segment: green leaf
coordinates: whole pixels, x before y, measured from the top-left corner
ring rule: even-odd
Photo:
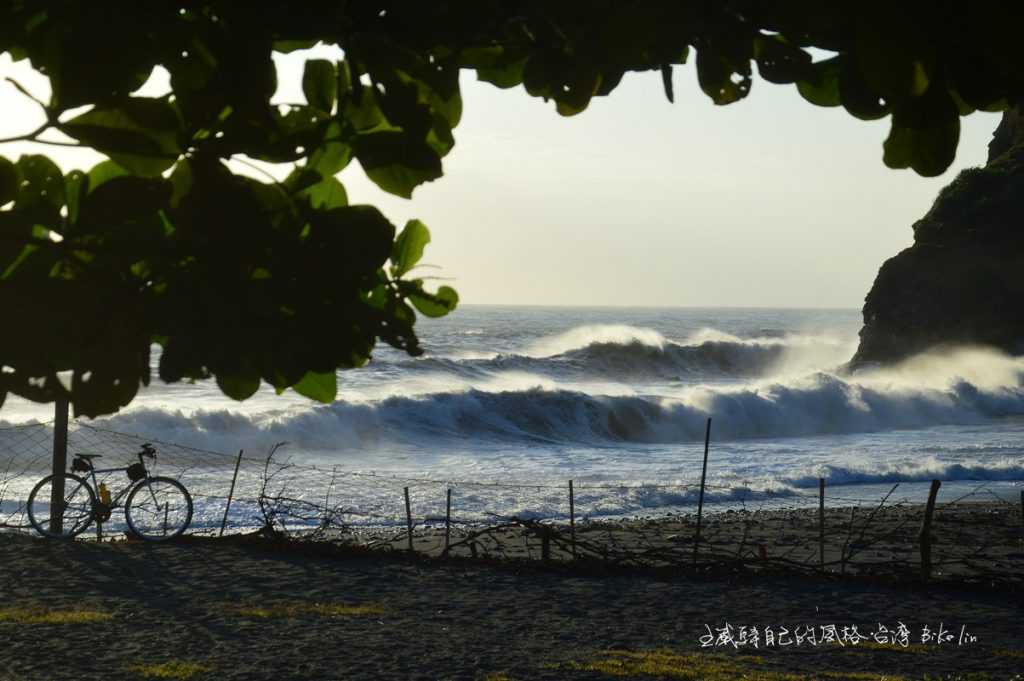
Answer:
[[[104,153],[117,163],[135,174],[152,177],[159,175],[174,164],[182,152],[179,142],[179,120],[175,110],[165,99],[131,98],[111,107],[98,106],[59,126],[62,132]]]
[[[699,49],[697,56],[697,63],[698,81],[701,88],[717,105],[726,105],[740,100],[749,93],[751,82],[748,63],[735,68],[731,61],[722,55],[707,49]],[[740,80],[733,80],[738,75]]]
[[[352,153],[352,148],[342,141],[342,129],[340,123],[333,121],[327,126],[323,141],[310,156],[305,167],[316,172],[322,177],[334,176],[347,166],[351,159]]]
[[[307,101],[311,106],[315,107],[328,114],[332,112],[337,95],[337,74],[334,64],[326,59],[306,60],[302,80],[302,87]]]
[[[428,317],[435,318],[444,316],[453,311],[456,307],[459,299],[456,291],[449,286],[442,286],[434,295],[423,291],[409,294],[409,300],[418,311]]]
[[[477,77],[480,81],[489,83],[501,89],[508,89],[520,85],[523,81],[523,74],[525,65],[527,61],[527,57],[523,57],[515,61],[510,62],[506,64],[489,67],[481,67],[477,69]]]
[[[0,274],[0,281],[10,278],[27,259],[35,252],[39,250],[39,246],[35,244],[26,244],[21,250],[17,256]]]
[[[337,376],[335,372],[316,373],[311,371],[305,374],[301,380],[292,387],[299,394],[311,399],[324,403],[331,403],[337,398]]]
[[[316,39],[307,39],[305,40],[282,40],[274,41],[273,46],[274,51],[287,54],[299,50],[309,49],[315,46],[319,41]]]
[[[506,46],[496,46],[463,48],[459,53],[458,58],[459,64],[464,67],[477,70],[477,79],[504,89],[515,87],[523,82],[523,71],[528,57],[520,50],[516,50]]]
[[[342,183],[333,177],[329,177],[301,191],[300,196],[308,197],[310,203],[314,209],[328,209],[344,207],[348,205],[347,193]]]
[[[65,177],[65,188],[68,223],[75,224],[78,220],[81,204],[89,189],[89,176],[78,170],[74,170]]]
[[[318,266],[322,263],[333,271],[352,277],[368,276],[376,272],[389,257],[395,236],[395,227],[374,206],[358,205],[319,211],[310,216],[310,232],[304,242],[311,259],[315,259]]]
[[[244,401],[253,395],[258,389],[260,385],[260,377],[240,372],[238,373],[218,373],[216,377],[217,384],[225,395],[239,401]]]
[[[322,181],[323,178],[320,173],[303,167],[295,167],[289,174],[282,183],[289,193],[297,194],[305,190]]]
[[[18,173],[14,164],[4,157],[0,157],[0,207],[11,201],[16,197],[19,181]]]
[[[180,160],[175,166],[169,178],[173,188],[170,202],[172,207],[178,207],[185,196],[192,190],[193,182],[193,176],[191,166],[188,160]]]
[[[440,159],[435,150],[423,141],[412,139],[399,132],[378,132],[357,136],[354,142],[355,155],[369,178],[385,191],[406,198],[411,198],[413,190],[421,184],[441,177],[443,173]]]
[[[94,190],[109,181],[129,174],[123,167],[109,160],[99,163],[88,171],[88,181],[89,191]]]
[[[942,174],[954,160],[960,133],[960,118],[956,105],[945,90],[931,88],[926,96],[912,100],[896,109],[892,117],[890,133],[884,144],[884,163],[891,168],[911,168],[923,177],[932,177]]]
[[[841,105],[839,86],[839,57],[835,57],[812,64],[808,76],[796,83],[798,91],[805,100],[815,105],[825,107],[833,107]]]
[[[33,216],[34,221],[54,227],[60,220],[60,211],[65,205],[65,189],[63,175],[58,166],[46,156],[38,155],[25,155],[20,157],[16,164],[17,171],[21,179],[16,200],[17,211]]]
[[[754,43],[754,51],[760,75],[767,81],[778,84],[786,84],[796,82],[807,77],[811,68],[811,56],[779,35],[767,36],[762,35],[755,38]]]
[[[430,241],[430,234],[428,229],[420,220],[409,220],[395,241],[391,255],[392,269],[392,277],[400,277],[413,268],[422,257],[425,247]]]
[[[852,115],[863,120],[873,120],[884,117],[890,110],[889,103],[875,90],[866,82],[854,59],[848,55],[840,55],[839,88],[840,99],[843,107]]]
[[[663,64],[661,67],[661,73],[663,88],[665,92],[666,98],[670,103],[674,103],[674,91],[672,77],[672,65],[668,64]]]
[[[920,96],[927,91],[930,83],[928,70],[910,34],[909,26],[899,21],[893,21],[891,16],[885,21],[875,24],[862,23],[857,29],[854,54],[859,68],[868,86],[888,100]]]
[[[147,178],[127,175],[115,178],[88,193],[81,206],[81,222],[105,230],[133,221],[149,218],[156,218],[159,210],[168,208],[173,187],[169,181],[161,178]]]

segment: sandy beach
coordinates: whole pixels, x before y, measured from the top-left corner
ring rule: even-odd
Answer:
[[[0,638],[0,680],[189,678],[198,679],[596,679],[611,678],[760,679],[764,681],[819,679],[1011,679],[1024,668],[1024,649],[1019,638],[1024,605],[1019,588],[937,584],[925,586],[860,578],[819,577],[750,572],[689,576],[667,572],[578,570],[562,563],[476,561],[461,558],[445,562],[396,552],[363,552],[249,538],[193,539],[163,546],[126,542],[53,542],[15,534],[0,535]]]

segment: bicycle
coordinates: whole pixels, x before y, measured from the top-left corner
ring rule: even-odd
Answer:
[[[180,536],[190,524],[193,511],[193,500],[186,488],[176,479],[160,476],[151,476],[143,458],[156,459],[156,449],[146,442],[137,454],[139,462],[125,467],[97,469],[92,461],[103,456],[98,454],[75,453],[70,472],[46,476],[36,484],[29,495],[27,509],[29,521],[35,530],[46,537],[72,539],[87,529],[94,522],[105,523],[124,497],[124,510],[128,528],[133,535],[148,541],[164,541]],[[105,482],[97,482],[96,474],[124,471],[130,482],[112,498]],[[58,477],[63,479],[63,495],[55,495],[54,482]],[[60,512],[51,515],[52,505],[62,497]]]

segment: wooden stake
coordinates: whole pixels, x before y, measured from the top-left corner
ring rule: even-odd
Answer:
[[[841,553],[841,574],[845,575],[848,557],[847,556],[847,549],[849,545],[853,530],[853,525],[857,507],[853,506],[851,510],[847,535],[844,541]]]
[[[569,479],[570,520],[571,548],[572,556],[575,561],[577,557],[575,523],[574,492],[573,481]]]
[[[55,402],[55,413],[53,437],[52,478],[50,509],[50,532],[57,534],[63,534],[63,517],[65,501],[64,497],[65,491],[63,474],[67,467],[68,418],[69,414],[69,401],[65,398],[58,398]]]
[[[699,494],[696,532],[694,542],[693,561],[696,565],[698,554],[698,550],[701,536],[702,516],[702,512],[705,489],[708,459],[711,421],[710,416],[707,420],[704,453],[701,481]]]
[[[411,511],[411,507],[409,493],[409,487],[405,487],[404,491],[407,525],[408,550],[411,554],[414,550],[413,545],[413,527]]]
[[[226,525],[228,520],[230,508],[232,501],[240,466],[243,456],[244,450],[240,450],[236,462],[227,500],[226,506],[219,534],[222,537],[225,531]]]
[[[941,485],[941,481],[937,480],[932,480],[931,485],[919,538],[921,557],[921,561],[922,579],[926,581],[930,579],[932,563],[931,560],[931,525],[937,493]]]
[[[825,556],[825,478],[819,478],[819,569],[824,572]]]
[[[451,488],[448,487],[446,497],[447,497],[446,506],[445,531],[445,541],[443,554],[444,558],[448,556],[450,543],[451,515],[451,508],[452,492]]]

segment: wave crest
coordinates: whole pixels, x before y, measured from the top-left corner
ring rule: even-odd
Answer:
[[[492,392],[474,389],[429,394],[417,397],[393,397],[369,403],[338,402],[298,413],[251,417],[224,411],[184,414],[151,409],[134,410],[108,419],[112,427],[165,435],[165,439],[192,444],[197,437],[246,436],[288,441],[306,448],[331,450],[394,443],[420,445],[428,441],[469,439],[498,442],[613,443],[684,443],[702,439],[706,417],[715,417],[715,439],[769,438],[880,431],[901,428],[918,428],[941,424],[969,424],[1024,412],[1024,394],[1019,377],[1003,386],[980,387],[959,379],[944,388],[892,386],[819,372],[801,379],[758,386],[690,387],[674,397],[634,395],[594,395],[570,390],[537,388]]]

